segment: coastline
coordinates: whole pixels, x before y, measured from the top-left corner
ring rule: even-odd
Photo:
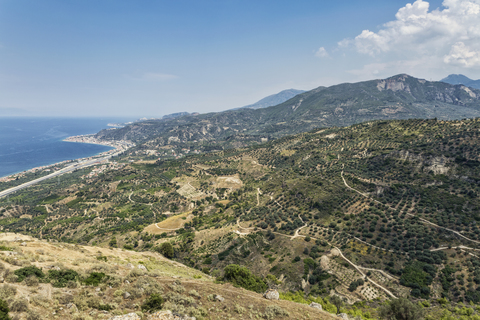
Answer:
[[[76,162],[82,162],[115,154],[116,153],[120,153],[135,145],[131,142],[127,141],[107,141],[94,138],[95,134],[87,134],[83,135],[71,136],[64,139],[61,141],[67,142],[78,143],[93,144],[111,147],[112,149],[97,154],[92,156],[70,160],[66,160],[48,165],[35,167],[30,169],[6,176],[0,178],[0,183],[5,182],[13,181],[25,176],[26,174],[33,173],[41,172],[50,173],[56,170],[58,170],[67,165]]]

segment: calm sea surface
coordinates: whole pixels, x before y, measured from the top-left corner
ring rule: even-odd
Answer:
[[[36,167],[51,164],[62,161],[92,156],[102,152],[112,149],[106,146],[66,142],[61,141],[66,137],[76,135],[96,133],[102,129],[108,128],[107,124],[113,122],[124,122],[128,119],[108,118],[82,118],[78,119],[68,118],[0,118],[0,177],[2,177]]]

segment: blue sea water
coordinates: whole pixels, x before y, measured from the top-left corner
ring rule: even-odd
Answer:
[[[70,118],[19,118],[13,117],[11,118],[0,118],[0,177],[2,177],[37,167],[52,164],[66,160],[70,160],[92,156],[111,149],[111,147],[99,145],[67,142],[61,141],[70,136],[96,133],[103,129],[108,128],[107,124],[111,122],[124,122],[128,119],[110,118],[82,118],[78,119]]]

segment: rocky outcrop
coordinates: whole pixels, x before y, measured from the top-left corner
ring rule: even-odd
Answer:
[[[172,311],[168,310],[164,310],[166,311],[159,311],[150,315],[149,315],[145,318],[148,320],[196,320],[196,318],[172,313]]]
[[[263,297],[270,300],[279,300],[279,294],[277,290],[272,289],[268,289],[264,294]]]
[[[130,314],[115,316],[108,319],[110,320],[141,320],[140,316],[139,316],[135,313],[128,313]]]
[[[312,302],[309,306],[313,308],[320,309],[318,310],[323,310],[322,305],[318,303]]]

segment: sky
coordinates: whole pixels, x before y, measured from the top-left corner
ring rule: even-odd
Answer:
[[[215,112],[248,105],[277,92],[290,88],[308,90],[321,86],[383,78],[402,73],[429,80],[439,80],[452,73],[465,75],[473,79],[480,79],[480,0],[408,1],[390,0],[339,0],[335,1],[305,0],[290,1],[278,0],[182,0],[170,1],[78,0],[0,0],[0,110],[15,110],[23,115],[42,116],[76,116],[156,117],[177,112]]]

